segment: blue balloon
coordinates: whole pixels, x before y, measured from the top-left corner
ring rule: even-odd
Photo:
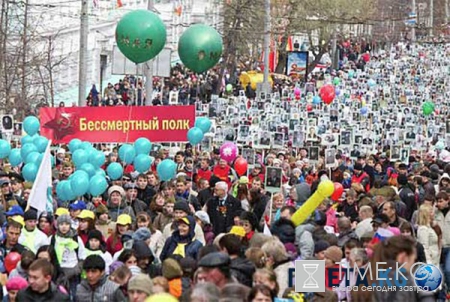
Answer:
[[[56,194],[59,199],[64,201],[66,200],[65,191],[65,184],[66,180],[62,181],[60,181],[57,183],[56,190]]]
[[[21,139],[21,144],[22,146],[28,143],[33,143],[35,136],[25,135],[27,136],[23,136]]]
[[[29,153],[26,158],[24,162],[27,164],[29,163],[33,163],[37,165],[38,167],[40,164],[39,160],[40,154],[40,153],[36,151]]]
[[[134,160],[134,166],[135,170],[141,173],[143,173],[149,170],[152,162],[150,156],[145,154],[138,154]]]
[[[90,179],[89,189],[89,193],[93,196],[98,196],[104,193],[106,190],[108,186],[108,184],[104,176],[96,175]]]
[[[86,150],[90,148],[92,148],[92,144],[89,142],[82,142],[80,145],[80,149]]]
[[[94,176],[100,175],[98,176],[106,177],[106,173],[105,170],[101,169],[97,169]]]
[[[88,162],[88,155],[86,151],[82,149],[77,149],[72,155],[72,160],[75,166],[75,167],[80,168],[83,164]]]
[[[77,196],[73,191],[71,184],[71,181],[67,180],[64,180],[57,184],[61,184],[60,187],[60,191],[58,195],[58,185],[57,187],[57,195],[60,199],[64,201],[69,201],[74,200],[78,197]]]
[[[340,87],[336,87],[335,90],[336,97],[337,95],[338,97],[341,93],[340,89],[338,88]]]
[[[321,103],[321,99],[320,96],[317,95],[313,97],[313,104],[315,105],[319,105]]]
[[[21,156],[23,161],[25,161],[29,153],[30,154],[32,152],[37,152],[37,149],[35,145],[31,143],[27,143],[21,147]]]
[[[38,118],[34,116],[27,116],[23,122],[23,128],[27,134],[32,136],[38,132],[40,127],[40,123]]]
[[[89,177],[87,174],[85,175],[80,174],[70,180],[70,184],[73,191],[77,196],[81,196],[87,193],[90,185]]]
[[[33,139],[33,143],[36,147],[39,153],[45,152],[46,149],[49,142],[50,141],[46,138],[42,136],[38,136]]]
[[[38,171],[38,167],[36,164],[32,163],[29,163],[25,165],[22,170],[22,174],[25,180],[30,182],[34,182],[36,178]]]
[[[82,141],[79,139],[75,138],[71,140],[68,145],[69,149],[72,153],[79,149],[81,147]]]
[[[96,152],[91,152],[91,153],[89,157],[89,163],[90,163],[96,168],[100,168],[104,163],[105,165],[105,155],[103,152],[99,151],[94,151]]]
[[[349,70],[348,72],[348,76],[350,79],[354,77],[354,71],[353,70]]]
[[[194,127],[188,130],[187,137],[188,141],[193,145],[197,145],[198,144],[203,140],[204,134],[200,128]]]
[[[89,176],[89,178],[95,175],[96,171],[96,168],[90,163],[85,163],[81,165],[80,169],[86,172]]]
[[[77,170],[73,173],[70,175],[69,179],[80,177],[83,178],[83,177],[86,178],[86,176],[89,180],[90,177],[88,173],[85,171],[80,169],[78,170]]]
[[[368,108],[364,106],[364,107],[361,108],[360,111],[361,114],[364,115],[368,113]]]
[[[151,150],[152,144],[147,138],[139,138],[135,141],[134,146],[136,153],[136,155],[143,154],[149,154]]]
[[[1,139],[0,140],[0,159],[3,159],[9,156],[11,152],[11,148],[10,143],[5,140]]]
[[[55,157],[52,155],[51,156],[51,164],[52,168],[55,167],[56,163]]]
[[[114,162],[110,164],[109,164],[107,168],[107,174],[111,179],[112,180],[117,180],[121,178],[123,174],[123,167],[118,163]]]
[[[205,134],[210,131],[211,126],[211,122],[209,118],[205,117],[198,117],[200,118],[196,118],[194,127],[196,127],[200,129],[203,133],[204,134]]]
[[[132,145],[128,144],[123,144],[119,149],[119,158],[123,161],[128,164],[131,164],[133,161],[136,155],[136,151]]]
[[[176,168],[177,166],[174,161],[169,159],[166,159],[159,163],[157,167],[157,171],[158,175],[162,181],[167,181],[175,177],[176,173]]]
[[[373,79],[369,79],[368,82],[369,87],[373,87],[377,84],[376,83]]]
[[[15,148],[11,150],[9,157],[9,161],[13,167],[17,167],[18,166],[23,162],[22,159],[21,154],[21,150],[17,148]]]

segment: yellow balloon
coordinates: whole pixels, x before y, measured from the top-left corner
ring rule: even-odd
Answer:
[[[333,194],[334,190],[334,185],[332,181],[328,180],[322,180],[319,184],[317,189],[314,194],[310,196],[310,198],[292,215],[292,220],[295,226],[298,226],[304,222],[310,216],[320,203],[322,203],[324,199],[329,197]]]
[[[366,105],[366,101],[364,100],[361,101],[362,106],[365,106]]]

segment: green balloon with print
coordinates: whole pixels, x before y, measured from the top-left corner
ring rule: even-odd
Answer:
[[[180,59],[187,68],[197,73],[201,73],[206,71],[215,66],[219,61],[222,54],[223,46],[222,36],[212,27],[202,24],[196,24],[189,27],[182,35],[179,40],[178,47],[178,51]]]
[[[166,42],[166,27],[158,15],[148,10],[136,10],[128,13],[123,16],[117,25],[115,35],[117,45],[124,56],[136,64],[145,62],[150,60],[157,56],[161,51],[163,49]]]

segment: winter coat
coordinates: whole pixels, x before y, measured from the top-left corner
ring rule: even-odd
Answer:
[[[123,199],[118,206],[116,205],[111,204],[110,200],[108,200],[107,204],[108,212],[112,221],[116,222],[117,221],[117,217],[122,214],[127,214],[131,216],[133,222],[135,222],[136,218],[134,214],[133,210],[130,206],[129,207]]]
[[[448,210],[444,212],[440,210],[436,209],[434,221],[440,226],[441,230],[450,230],[450,211]],[[442,233],[442,239],[443,247],[450,247],[450,232],[446,231]]]
[[[77,286],[76,295],[76,301],[81,302],[93,302],[102,301],[119,302],[127,300],[119,288],[119,285],[111,281],[104,274],[98,284],[93,288],[91,287],[86,279],[81,281],[81,283]]]
[[[296,227],[296,238],[295,242],[298,247],[302,259],[306,259],[314,256],[314,251],[315,243],[312,234],[315,228],[314,225],[310,224],[303,224]]]
[[[215,234],[213,233],[213,229],[211,224],[206,224],[208,225],[204,225],[203,230],[204,235],[205,239],[205,245],[209,245],[213,244],[213,242],[215,238]]]
[[[273,269],[273,270],[276,275],[279,286],[279,290],[278,295],[279,298],[282,298],[283,294],[288,287],[289,273],[289,269],[295,269],[295,267],[294,262],[288,259],[286,261],[275,265]]]
[[[422,244],[425,250],[427,262],[436,266],[439,266],[440,260],[440,251],[438,243],[438,236],[434,230],[430,226],[420,225],[417,231],[417,238],[418,242]]]
[[[221,233],[227,232],[234,224],[234,217],[239,216],[242,211],[241,202],[230,195],[227,195],[224,206],[220,206],[220,202],[218,197],[216,196],[209,200],[206,204],[207,212],[213,225],[213,231],[216,236]]]
[[[167,225],[172,223],[173,219],[173,217],[169,216],[164,213],[159,213],[156,217],[153,222],[153,225],[156,229],[161,231],[162,232]]]
[[[235,277],[238,281],[240,283],[251,288],[253,284],[253,275],[255,271],[255,267],[253,263],[247,259],[238,257],[239,258],[232,259],[231,262],[230,267],[231,275]]]
[[[144,189],[142,189],[138,188],[137,191],[138,191],[137,198],[138,199],[144,202],[148,206],[149,206],[153,197],[156,193],[154,189],[148,186]]]
[[[160,256],[160,260],[163,261],[179,249],[183,248],[184,244],[184,253],[183,257],[190,257],[197,260],[197,255],[200,249],[203,245],[199,240],[195,239],[195,228],[196,224],[195,219],[191,216],[186,216],[190,223],[189,228],[189,233],[185,236],[181,236],[179,230],[175,230],[172,234],[167,240],[164,246]]]
[[[64,294],[57,289],[56,286],[52,283],[48,291],[41,293],[36,292],[31,289],[31,287],[27,287],[27,288],[19,291],[16,300],[23,302],[69,302],[70,300],[69,296]]]
[[[414,192],[410,187],[411,186],[405,185],[407,186],[403,186],[399,191],[399,194],[400,198],[405,204],[407,208],[406,209],[404,218],[407,220],[411,220],[412,216],[412,215],[417,208],[416,205],[415,193]]]

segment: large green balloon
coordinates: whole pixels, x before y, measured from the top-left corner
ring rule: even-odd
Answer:
[[[164,24],[158,15],[150,11],[144,10],[135,10],[123,16],[117,25],[115,37],[118,46],[120,50],[128,59],[137,64],[145,62],[157,56],[164,47],[166,40],[166,29]]]
[[[432,114],[434,111],[434,104],[432,102],[426,101],[428,102],[424,102],[422,106],[422,110],[423,114],[427,116],[428,115]]]
[[[201,73],[215,66],[218,62],[222,54],[223,44],[220,34],[213,28],[207,25],[201,24],[197,24],[188,28],[182,35],[179,40],[178,49],[179,56],[184,65],[194,72]]]

